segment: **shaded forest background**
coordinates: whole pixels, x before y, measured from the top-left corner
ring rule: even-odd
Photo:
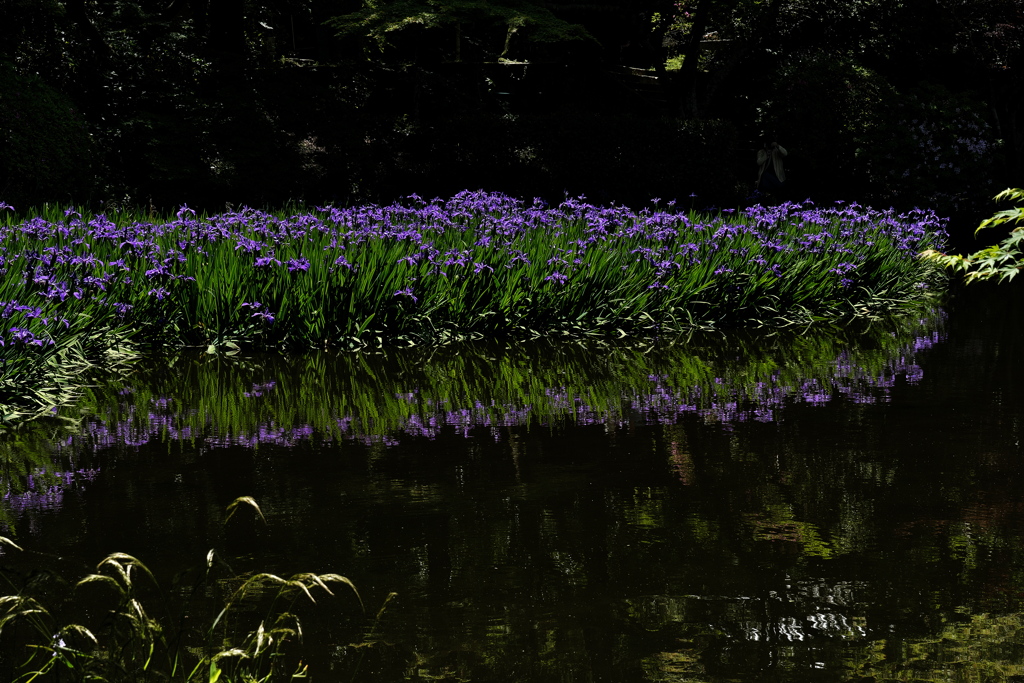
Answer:
[[[684,1],[272,0],[3,0],[0,19],[0,199],[22,210],[48,202],[164,210],[186,203],[197,208],[391,200],[412,193],[427,197],[480,188],[557,201],[567,195],[639,206],[658,198],[696,206],[734,206],[748,201],[756,177],[755,152],[765,134],[787,147],[791,199],[845,200],[897,207],[927,206],[947,215],[992,211],[991,196],[1007,185],[1021,185],[1024,0],[691,0]]]

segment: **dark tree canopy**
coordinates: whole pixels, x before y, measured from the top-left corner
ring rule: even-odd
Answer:
[[[279,203],[292,199],[322,202],[448,192],[471,186],[556,198],[569,191],[608,201],[643,202],[653,196],[699,197],[708,204],[742,203],[753,182],[752,151],[761,135],[778,135],[789,146],[793,197],[846,198],[900,204],[932,203],[945,212],[965,210],[1020,174],[1024,0],[865,0],[851,4],[816,0],[643,0],[638,2],[549,0],[7,0],[0,11],[0,60],[3,64],[0,109],[11,151],[3,165],[5,201],[22,205],[50,201],[174,204]],[[29,88],[38,93],[34,118],[53,122],[27,135],[17,117]]]
[[[471,43],[479,59],[514,59],[522,49],[520,44],[537,43],[555,44],[594,40],[584,27],[558,18],[543,4],[523,2],[490,2],[483,0],[462,0],[443,2],[439,0],[404,0],[397,2],[375,0],[364,3],[362,10],[333,18],[327,22],[342,38],[370,39],[383,51],[411,33],[429,34],[440,43],[448,42],[448,50],[435,45],[440,53],[455,61],[463,61],[463,42]]]

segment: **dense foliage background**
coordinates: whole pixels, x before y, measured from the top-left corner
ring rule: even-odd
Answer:
[[[445,196],[469,187],[555,200],[584,193],[591,201],[642,204],[657,196],[699,206],[742,204],[754,186],[754,152],[765,134],[774,137],[791,152],[786,162],[793,198],[852,199],[901,208],[928,206],[943,214],[990,209],[994,192],[1021,182],[1023,0],[868,0],[846,4],[820,0],[552,1],[410,0],[6,0],[0,20],[0,198],[22,211],[45,202],[168,208],[182,204],[217,210],[226,205],[384,201],[412,193]]]

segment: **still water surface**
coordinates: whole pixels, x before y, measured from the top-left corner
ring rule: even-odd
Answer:
[[[1022,290],[978,287],[957,296],[945,307],[902,325],[836,331],[708,336],[650,348],[566,345],[470,346],[372,356],[335,355],[219,357],[198,354],[150,360],[132,377],[95,389],[75,433],[32,442],[26,477],[7,476],[3,520],[37,561],[77,579],[110,551],[135,554],[165,577],[201,563],[211,547],[234,559],[236,570],[339,572],[354,580],[372,613],[395,591],[364,648],[351,645],[367,635],[353,599],[342,596],[307,616],[307,638],[314,681],[430,679],[484,681],[1009,681],[1024,676],[1024,531]],[[255,497],[267,517],[266,526],[240,516],[225,526],[224,507],[243,494]]]

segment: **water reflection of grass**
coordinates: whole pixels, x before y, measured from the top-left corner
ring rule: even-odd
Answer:
[[[840,400],[855,403],[883,402],[896,381],[915,382],[921,377],[915,355],[941,339],[942,313],[935,312],[894,325],[826,332],[692,336],[687,344],[639,346],[536,344],[503,346],[471,344],[432,350],[407,349],[376,357],[322,352],[284,356],[226,356],[183,354],[142,364],[131,381],[114,382],[102,389],[92,389],[87,404],[93,413],[83,437],[95,443],[140,444],[155,438],[201,440],[206,446],[275,444],[287,446],[309,439],[348,439],[388,443],[403,437],[435,437],[444,431],[502,438],[503,428],[521,425],[602,424],[613,428],[626,422],[671,423],[690,413],[707,422],[772,421],[787,403],[817,405]]]
[[[3,433],[0,443],[0,493],[3,503],[0,507],[0,528],[9,533],[15,528],[12,518],[33,511],[59,508],[66,489],[94,478],[98,471],[92,468],[82,468],[74,454],[59,455],[61,442],[67,444],[78,423],[48,417],[25,423]]]
[[[834,401],[868,403],[883,401],[896,381],[915,382],[921,377],[915,354],[942,339],[943,314],[937,311],[898,324],[805,333],[695,334],[685,343],[640,346],[535,344],[490,345],[466,344],[437,349],[404,349],[377,356],[323,352],[292,355],[234,356],[186,353],[139,362],[135,375],[89,388],[80,403],[46,419],[29,423],[0,437],[3,495],[0,523],[34,510],[58,507],[66,489],[87,485],[97,472],[79,464],[82,449],[128,448],[152,442],[181,440],[205,448],[271,445],[289,447],[305,442],[351,440],[384,446],[409,438],[433,438],[446,433],[502,440],[513,426],[556,428],[563,424],[604,425],[608,430],[635,423],[674,424],[687,416],[728,427],[741,421],[775,421],[787,404],[820,405]],[[673,464],[686,479],[685,453]]]

